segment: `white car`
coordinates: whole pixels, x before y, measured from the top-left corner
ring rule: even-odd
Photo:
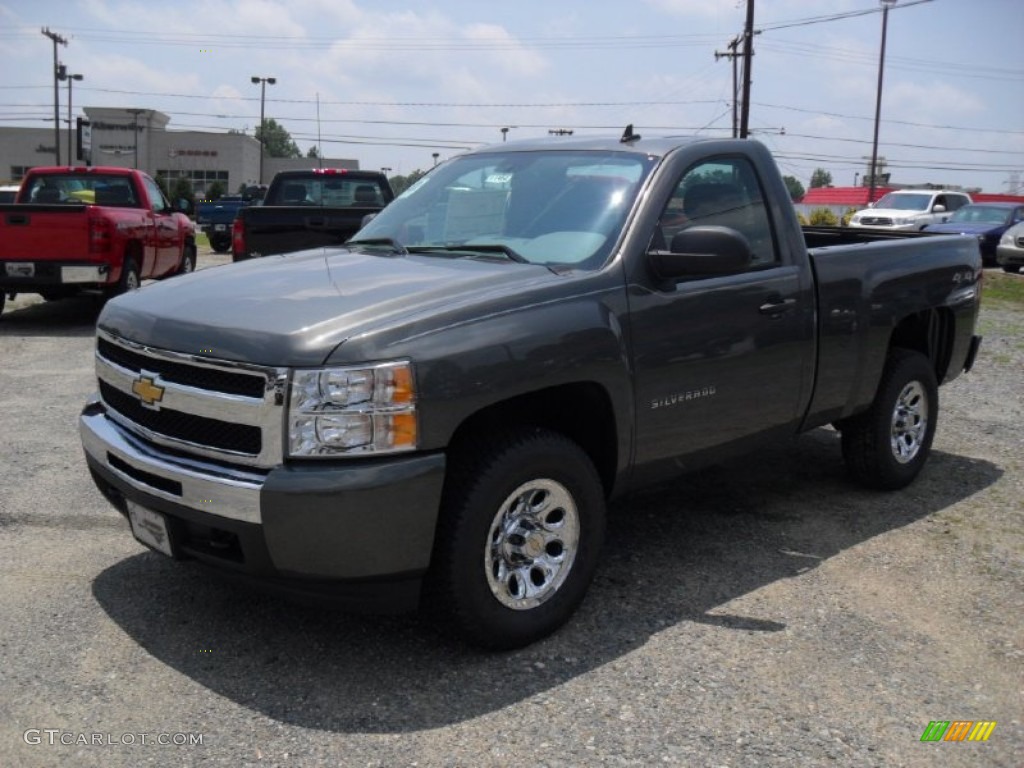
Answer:
[[[856,212],[850,219],[849,226],[858,227],[883,228],[893,230],[919,230],[930,224],[945,222],[951,213],[964,205],[972,203],[972,199],[966,193],[943,190],[906,189],[894,191],[885,195],[869,208]]]
[[[997,246],[996,253],[997,264],[1007,273],[1019,273],[1024,265],[1024,221],[1008,229],[1002,236]]]

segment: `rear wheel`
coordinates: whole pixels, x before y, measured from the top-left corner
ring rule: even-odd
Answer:
[[[928,359],[920,353],[895,348],[890,354],[871,408],[867,412],[841,422],[843,456],[851,475],[866,486],[886,490],[894,490],[904,487],[914,480],[924,466],[930,451],[938,417],[938,387],[934,371]]]
[[[123,262],[121,274],[120,278],[116,284],[107,289],[106,294],[108,298],[122,294],[131,291],[137,290],[141,285],[141,280],[139,268],[137,263],[133,257],[126,257]]]
[[[2,315],[5,306],[7,295],[0,290],[0,315]]]
[[[524,646],[546,636],[564,624],[580,604],[593,575],[604,534],[605,504],[602,486],[592,462],[579,446],[561,434],[539,429],[512,433],[452,456],[428,585],[431,608],[449,621],[464,638],[475,645],[499,650]]]
[[[187,245],[183,247],[182,258],[178,273],[181,274],[187,274],[195,271],[197,260],[197,255],[195,245]]]
[[[1003,265],[1002,267],[1003,271],[1008,273],[1015,274],[1019,273],[1021,269],[1021,265]]]

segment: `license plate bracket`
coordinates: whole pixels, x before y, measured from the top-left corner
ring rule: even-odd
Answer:
[[[141,543],[157,551],[170,557],[175,557],[174,548],[166,519],[163,514],[127,499],[127,507],[133,535]]]

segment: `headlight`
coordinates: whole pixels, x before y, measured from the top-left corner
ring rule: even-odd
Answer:
[[[999,245],[1010,245],[1013,241],[1013,237],[1009,231],[1006,231],[1001,237],[999,241]]]
[[[331,457],[351,454],[388,453],[416,449],[417,429],[415,387],[411,362],[392,362],[368,366],[294,370],[292,374],[288,419],[288,452],[291,457]]]
[[[861,219],[860,215],[853,215],[850,221],[855,224],[859,224]]]

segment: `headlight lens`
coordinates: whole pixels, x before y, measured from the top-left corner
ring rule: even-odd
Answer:
[[[292,374],[288,421],[289,455],[293,457],[331,457],[350,454],[389,453],[416,449],[417,443],[417,428],[415,386],[411,362],[390,362],[369,366],[294,370]]]

